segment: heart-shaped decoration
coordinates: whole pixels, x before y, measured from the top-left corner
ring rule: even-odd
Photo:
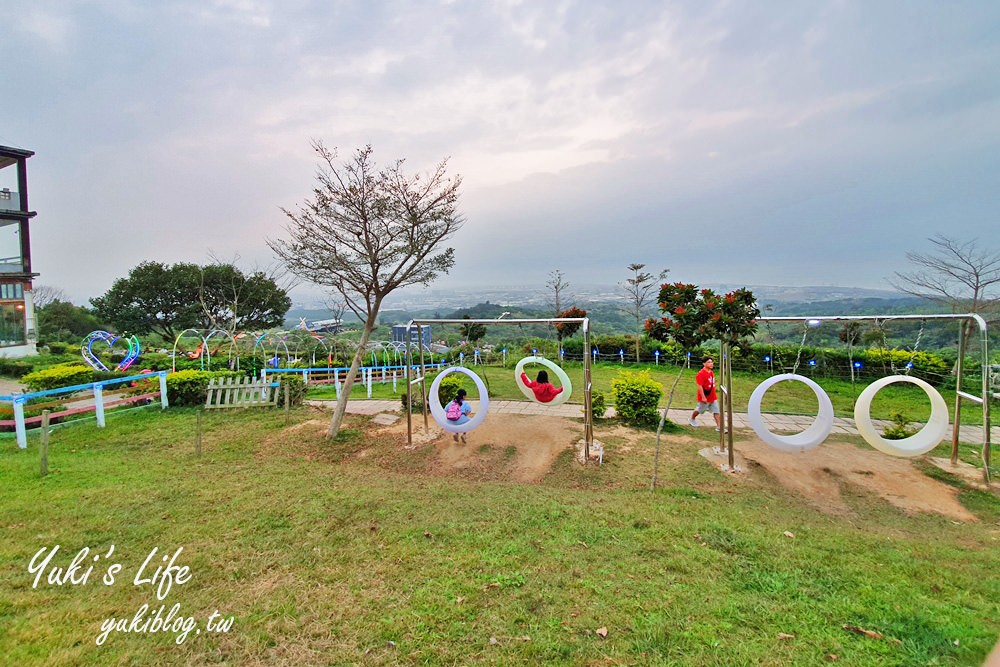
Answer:
[[[120,337],[104,330],[97,330],[89,334],[84,340],[81,347],[82,356],[87,363],[96,370],[108,372],[109,370],[92,350],[94,342],[103,341],[108,345],[109,349],[113,349],[116,342],[122,341],[129,347],[123,359],[116,367],[116,371],[124,371],[132,365],[138,358],[141,352],[140,344],[136,336],[127,337]]]

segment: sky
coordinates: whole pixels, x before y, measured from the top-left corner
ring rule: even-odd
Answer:
[[[926,238],[939,233],[1000,247],[1000,2],[846,1],[826,2],[488,0],[308,1],[292,0],[0,1],[4,24],[0,144],[36,151],[28,163],[33,268],[39,284],[60,288],[78,304],[103,293],[140,261],[209,263],[215,257],[251,269],[275,265],[265,240],[284,236],[282,207],[292,208],[310,196],[317,163],[310,144],[317,139],[347,155],[368,143],[381,163],[403,158],[413,172],[423,172],[447,157],[449,173],[461,175],[463,227],[451,241],[458,261],[435,286],[470,291],[485,285],[543,286],[551,270],[560,269],[571,284],[621,283],[631,262],[670,270],[670,279],[701,284],[887,286],[886,277],[907,268],[905,252],[930,250]]]

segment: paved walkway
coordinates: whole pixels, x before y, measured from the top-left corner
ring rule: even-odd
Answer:
[[[569,403],[553,407],[526,401],[504,400],[490,400],[489,411],[504,414],[544,415],[577,418],[583,418],[583,405]],[[814,416],[764,414],[764,422],[770,429],[780,432],[802,432],[814,422]],[[401,410],[400,402],[396,400],[364,399],[352,399],[348,404],[347,412],[355,414],[373,415],[382,412],[392,412]],[[977,444],[982,442],[982,426],[964,425],[960,427],[959,442]],[[853,419],[835,416],[832,433],[858,435]],[[691,409],[671,409],[667,416],[677,424],[686,425],[691,413]],[[733,413],[734,428],[741,429],[751,429],[746,413]],[[307,404],[319,407],[331,407],[335,400],[307,400]],[[994,426],[991,430],[991,443],[1000,443],[1000,427]],[[698,419],[704,428],[712,425],[711,417],[703,415]],[[880,428],[892,424],[886,420],[872,420]],[[609,407],[607,416],[614,416],[614,409]]]

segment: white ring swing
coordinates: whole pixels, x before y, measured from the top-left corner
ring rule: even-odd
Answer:
[[[874,448],[887,454],[904,457],[918,456],[931,450],[945,438],[949,424],[948,407],[940,393],[927,382],[919,378],[901,375],[894,375],[878,379],[863,390],[856,401],[854,413],[855,424],[860,435]],[[922,388],[930,400],[932,407],[930,418],[921,430],[912,436],[898,440],[890,440],[881,436],[872,421],[870,415],[871,403],[878,391],[890,384],[897,382],[909,382]]]
[[[516,384],[525,397],[542,405],[555,406],[565,403],[572,393],[572,383],[564,370],[553,362],[543,357],[535,356],[528,356],[518,361],[514,371]],[[537,400],[532,390],[521,379],[524,367],[527,363],[537,363],[547,367],[555,373],[561,383],[562,389],[552,400],[546,403]]]
[[[748,403],[748,421],[759,438],[767,444],[779,450],[789,452],[803,452],[817,446],[827,438],[833,427],[834,412],[831,400],[825,391],[812,379],[793,373],[785,373],[768,378],[756,387],[752,393]],[[783,381],[799,381],[810,387],[816,396],[819,403],[819,412],[812,425],[800,433],[789,435],[781,435],[771,432],[764,423],[761,408],[763,396],[769,388]]]
[[[489,398],[487,390],[482,380],[477,374],[466,368],[453,366],[441,371],[432,382],[428,399],[430,411],[435,420],[444,430],[454,433],[463,433],[471,431],[481,424],[486,417],[489,405]],[[479,408],[474,416],[467,422],[458,425],[448,420],[446,414],[446,409],[440,405],[439,391],[440,383],[445,376],[454,372],[460,372],[470,377],[475,384],[479,395]]]

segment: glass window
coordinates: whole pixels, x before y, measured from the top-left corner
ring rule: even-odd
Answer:
[[[24,307],[24,303],[5,303],[0,305],[0,346],[7,346],[22,345],[26,343],[25,334],[25,328]]]
[[[0,273],[18,273],[23,271],[23,267],[21,255],[20,229],[18,221],[0,221]]]

